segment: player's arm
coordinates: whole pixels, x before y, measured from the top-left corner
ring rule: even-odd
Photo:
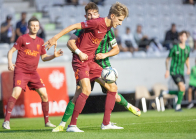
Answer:
[[[166,63],[165,61],[166,67],[165,79],[166,78],[168,78],[170,73],[169,72],[169,63],[171,58],[174,54],[175,50],[175,46],[173,46],[173,49],[172,47],[167,58],[166,59]]]
[[[12,57],[13,53],[17,50],[15,47],[12,47],[8,52],[7,59],[8,57],[8,70],[13,71],[14,69],[15,64],[12,63]]]
[[[88,60],[88,55],[80,51],[77,52],[77,50],[79,50],[76,45],[76,41],[78,38],[79,37],[74,34],[73,33],[67,43],[68,48],[73,52],[77,54],[82,62],[85,60]]]
[[[42,61],[46,62],[44,61],[49,61],[55,58],[63,55],[63,51],[61,49],[58,51],[57,52],[55,47],[54,54],[53,55],[49,55],[45,54],[41,55],[41,56]]]
[[[187,73],[189,76],[190,72],[190,62],[189,57],[188,57],[185,63],[186,63],[187,69]]]
[[[165,66],[166,64],[166,69],[165,78],[168,78],[169,76],[169,63],[171,58],[169,57],[166,58]]]
[[[71,25],[62,30],[61,32],[57,34],[52,38],[48,40],[48,41],[43,44],[43,46],[47,45],[46,48],[47,49],[49,49],[54,45],[56,49],[57,44],[57,40],[64,35],[68,33],[73,30],[77,29],[81,29],[82,27],[81,23],[77,23],[72,25]]]

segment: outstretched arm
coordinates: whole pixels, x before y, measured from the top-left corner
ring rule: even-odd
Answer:
[[[63,52],[60,48],[60,50],[56,52],[56,47],[53,55],[49,55],[45,54],[41,55],[41,56],[42,61],[46,62],[44,61],[49,61],[55,58],[63,55]]]
[[[57,40],[64,35],[68,33],[73,30],[77,29],[81,29],[82,28],[81,23],[77,23],[72,25],[71,25],[62,30],[61,32],[57,34],[52,38],[43,44],[43,46],[46,46],[45,49],[49,49],[54,45],[56,49],[57,44]]]

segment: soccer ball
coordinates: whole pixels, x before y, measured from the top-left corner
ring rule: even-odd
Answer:
[[[103,69],[101,74],[101,78],[107,83],[112,83],[116,82],[116,81],[118,77],[118,73],[116,69],[111,67],[107,67]]]

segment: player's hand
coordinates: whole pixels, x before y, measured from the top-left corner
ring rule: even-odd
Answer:
[[[187,75],[190,75],[190,69],[187,69]]]
[[[17,65],[10,63],[8,63],[8,70],[13,71],[14,71],[14,67]]]
[[[55,39],[54,37],[50,39],[41,46],[46,46],[45,49],[49,50],[54,44],[55,49],[57,45],[57,39]]]
[[[54,56],[57,57],[58,57],[63,55],[63,51],[61,49],[58,51],[57,52],[55,47],[54,52]]]
[[[107,56],[106,55],[102,53],[98,53],[97,55],[96,53],[96,60],[105,59]]]
[[[88,55],[82,52],[80,52],[78,56],[79,56],[80,59],[83,63],[85,60],[88,60]]]
[[[165,77],[166,78],[170,77],[169,76],[169,70],[166,70]]]

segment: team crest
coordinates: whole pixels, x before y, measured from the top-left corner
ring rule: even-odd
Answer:
[[[40,48],[40,45],[38,43],[37,45],[37,50],[41,49]]]
[[[17,80],[17,85],[21,85],[21,80]]]

